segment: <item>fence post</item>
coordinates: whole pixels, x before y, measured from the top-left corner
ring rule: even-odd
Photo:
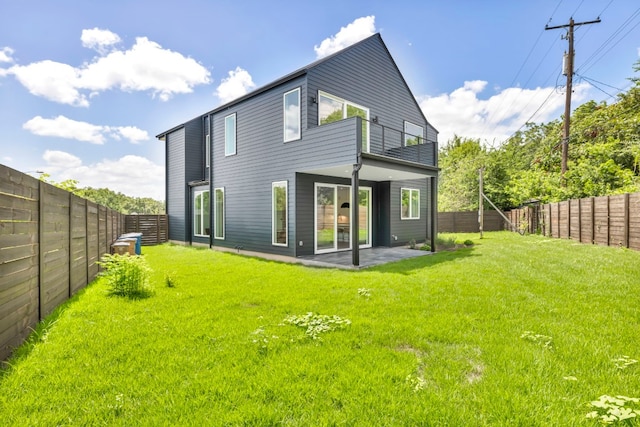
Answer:
[[[582,202],[582,199],[578,199],[578,232],[579,242],[582,243],[582,210],[581,206]]]
[[[630,232],[629,227],[630,229],[630,221],[629,202],[630,194],[625,192],[624,197],[624,204],[623,208],[624,216],[624,244],[626,248],[629,248]]]
[[[571,239],[571,200],[568,200],[567,203],[567,235],[568,239]]]
[[[595,229],[596,231],[595,222],[595,198],[591,196],[591,243],[595,245]]]
[[[72,268],[72,256],[71,252],[72,234],[73,217],[72,216],[72,193],[68,192],[67,198],[68,204],[68,218],[69,222],[68,227],[67,252],[68,275],[67,280],[67,299],[71,297],[72,291],[72,282],[71,280],[72,276],[71,272]]]
[[[38,262],[38,319],[42,321],[42,316],[43,312],[42,308],[43,300],[43,281],[42,276],[44,261],[44,211],[45,213],[44,204],[45,200],[44,193],[44,187],[45,183],[41,180],[39,180],[38,187],[39,196],[38,219],[38,239],[39,243],[38,248],[39,253]]]

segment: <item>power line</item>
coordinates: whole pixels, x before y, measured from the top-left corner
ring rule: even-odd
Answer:
[[[588,78],[580,75],[576,73],[576,77],[577,76],[586,81],[592,86],[611,98],[613,98],[615,97],[604,90],[594,83],[595,82]]]

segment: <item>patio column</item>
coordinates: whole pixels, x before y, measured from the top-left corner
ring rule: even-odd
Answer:
[[[352,262],[353,266],[359,266],[359,169],[360,169],[359,165],[354,165],[351,183],[352,192],[351,215],[351,231],[352,253]]]

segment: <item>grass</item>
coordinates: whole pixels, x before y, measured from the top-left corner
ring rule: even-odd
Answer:
[[[452,235],[455,240],[473,239],[475,246],[358,271],[308,268],[206,250],[167,245],[145,248],[144,253],[151,268],[154,293],[149,299],[133,300],[110,296],[105,282],[97,281],[66,304],[18,351],[0,380],[0,410],[3,425],[357,425],[546,426],[597,425],[585,415],[593,410],[588,404],[603,395],[640,397],[640,363],[639,317],[640,252],[502,232],[478,235]]]

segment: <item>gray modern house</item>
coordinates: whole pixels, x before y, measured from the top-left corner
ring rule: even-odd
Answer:
[[[283,77],[242,97],[159,134],[166,147],[166,199],[170,241],[186,244],[202,244],[296,257],[338,251],[351,251],[354,265],[358,265],[360,248],[405,245],[412,240],[425,241],[433,247],[437,228],[437,132],[426,119],[379,34],[375,35]]]

